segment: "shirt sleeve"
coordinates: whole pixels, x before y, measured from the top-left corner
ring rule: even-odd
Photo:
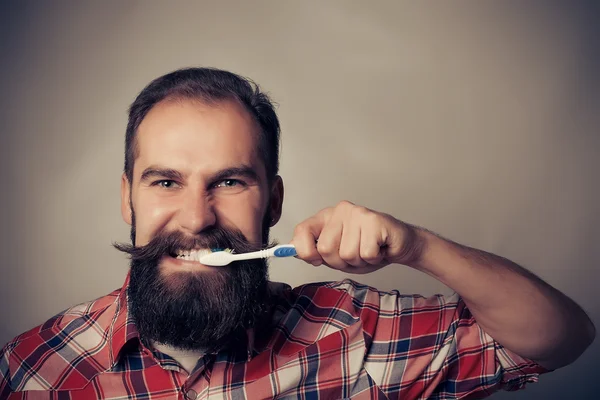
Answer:
[[[500,345],[481,329],[461,298],[456,294],[448,296],[437,295],[426,298],[418,295],[404,296],[395,291],[383,292],[370,289],[355,292],[358,296],[354,303],[359,305],[366,344],[365,369],[389,398],[425,398],[429,399],[476,398],[486,397],[498,390],[520,390],[529,382],[537,382],[539,374],[549,371],[533,361],[521,357]]]
[[[8,349],[8,343],[0,352],[0,399],[6,399],[12,392],[10,384],[9,358]]]

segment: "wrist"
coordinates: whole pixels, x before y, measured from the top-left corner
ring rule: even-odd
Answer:
[[[441,237],[434,233],[426,229],[406,223],[406,240],[399,263],[429,274],[437,276],[440,272],[437,266],[445,264],[444,257],[450,252],[449,243]]]
[[[398,255],[394,259],[394,263],[403,265],[418,269],[420,265],[424,262],[429,243],[428,232],[420,227],[400,221],[403,231],[403,244]]]

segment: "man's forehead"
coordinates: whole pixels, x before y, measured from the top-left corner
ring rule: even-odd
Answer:
[[[253,167],[259,175],[264,167],[258,157],[258,142],[257,125],[252,117],[239,103],[231,101],[221,102],[213,105],[191,100],[170,101],[157,104],[142,121],[137,132],[137,155],[134,167],[137,176],[149,165],[163,165],[175,169],[183,169],[207,171],[229,168],[238,165],[247,165]]]
[[[159,102],[150,110],[141,122],[137,131],[138,137],[151,135],[154,139],[159,135],[171,132],[179,133],[191,129],[197,134],[204,134],[217,132],[221,134],[234,133],[241,135],[252,136],[253,139],[257,139],[260,128],[255,120],[244,106],[234,100],[224,100],[209,104],[199,100],[187,99],[170,99]]]

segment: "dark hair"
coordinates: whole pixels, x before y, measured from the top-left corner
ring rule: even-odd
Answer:
[[[125,142],[125,160],[124,171],[131,185],[133,178],[133,166],[137,155],[136,132],[140,124],[150,110],[159,102],[169,99],[188,99],[199,100],[211,105],[220,101],[231,100],[240,102],[255,120],[260,128],[259,147],[259,155],[264,163],[268,180],[270,184],[278,172],[279,164],[279,147],[280,127],[273,103],[267,94],[260,91],[259,86],[249,79],[227,71],[213,68],[188,68],[177,70],[157,78],[142,90],[130,107]]]

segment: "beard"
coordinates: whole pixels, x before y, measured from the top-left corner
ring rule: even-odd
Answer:
[[[250,244],[240,231],[215,227],[195,237],[189,237],[180,232],[160,232],[146,245],[137,247],[129,244],[114,244],[116,248],[130,255],[130,281],[128,289],[128,306],[141,338],[146,344],[156,342],[184,350],[218,351],[234,344],[239,334],[256,325],[269,309],[268,266],[265,259],[232,262],[227,266],[214,268],[210,271],[161,271],[160,261],[165,257],[173,257],[178,250],[189,250],[197,248],[232,248],[238,253],[259,250],[258,246]],[[267,227],[263,232],[263,245],[268,241],[268,224],[262,224]],[[131,228],[133,244],[135,239],[135,218]]]

